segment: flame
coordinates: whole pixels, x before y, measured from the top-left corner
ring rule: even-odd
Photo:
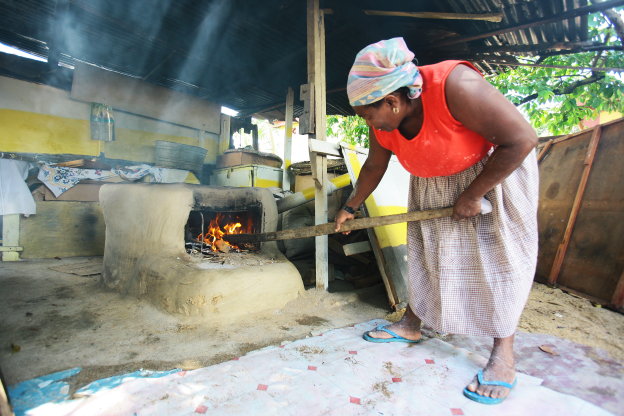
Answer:
[[[214,219],[211,220],[205,233],[202,233],[197,236],[197,241],[202,241],[209,246],[210,246],[213,251],[222,251],[226,252],[232,249],[239,250],[239,247],[223,240],[222,236],[229,234],[239,234],[251,232],[251,221],[249,221],[246,227],[236,220],[228,222],[228,219],[226,215],[222,213],[217,213]]]

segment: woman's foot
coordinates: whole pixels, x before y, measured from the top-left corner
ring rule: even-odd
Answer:
[[[514,335],[506,338],[494,338],[494,344],[490,358],[483,371],[482,380],[504,382],[513,385],[515,378],[515,362],[513,350]],[[509,394],[511,389],[505,386],[489,385],[483,385],[479,383],[477,375],[466,388],[466,389],[481,396],[496,399],[504,399]]]
[[[400,336],[409,340],[415,341],[420,339],[422,335],[420,330],[421,322],[419,318],[413,313],[408,305],[402,318],[397,322],[385,327],[389,330]],[[387,339],[394,337],[386,331],[377,331],[373,330],[366,333],[370,338]]]

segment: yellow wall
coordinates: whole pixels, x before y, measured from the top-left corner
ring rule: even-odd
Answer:
[[[203,147],[208,150],[206,163],[216,163],[218,136],[204,133],[194,129],[174,125],[128,113],[115,112],[116,140],[112,142],[97,141],[90,138],[90,104],[72,100],[66,91],[16,80],[0,76],[0,152],[56,154],[71,154],[91,156],[99,156],[101,152],[107,158],[149,163],[154,163],[154,142],[158,140],[168,141]]]
[[[375,227],[375,231],[380,247],[395,247],[407,244],[407,222],[378,227]],[[368,211],[369,216],[372,217],[399,214],[407,212],[406,206],[379,205],[372,194],[365,200],[365,205]],[[349,162],[354,171],[354,175],[358,178],[362,167],[355,152],[348,154]]]
[[[89,140],[89,122],[85,120],[80,120],[7,109],[0,109],[0,150],[7,152],[42,153],[50,153],[54,154],[71,153],[97,156],[99,152],[99,142]]]

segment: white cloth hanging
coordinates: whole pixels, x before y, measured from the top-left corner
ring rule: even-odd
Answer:
[[[0,215],[18,214],[31,215],[36,213],[36,205],[33,197],[25,181],[28,175],[28,172],[32,165],[28,162],[23,161],[0,158]]]

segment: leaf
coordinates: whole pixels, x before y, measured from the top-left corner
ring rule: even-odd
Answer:
[[[554,356],[558,356],[560,354],[557,352],[551,347],[547,345],[542,345],[538,347],[540,348],[538,349],[542,350],[542,351]]]

